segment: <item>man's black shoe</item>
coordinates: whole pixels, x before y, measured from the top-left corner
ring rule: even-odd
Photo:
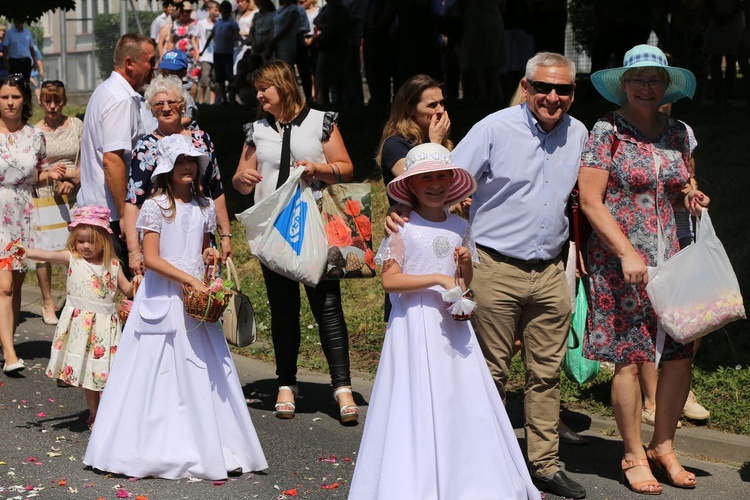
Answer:
[[[584,488],[578,483],[568,477],[561,469],[555,473],[546,477],[536,477],[532,476],[532,480],[534,484],[540,491],[553,494],[567,498],[580,499],[585,498],[586,492]]]

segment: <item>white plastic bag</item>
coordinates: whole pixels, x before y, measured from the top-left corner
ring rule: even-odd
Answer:
[[[659,326],[676,341],[685,344],[706,335],[732,322],[746,317],[738,281],[723,246],[716,235],[707,210],[704,209],[697,222],[695,242],[655,268],[649,268],[649,281],[646,290],[659,321]]]
[[[326,264],[328,244],[320,214],[318,210],[309,184],[300,178],[304,169],[294,167],[285,183],[273,193],[236,217],[245,226],[247,239],[252,253],[268,268],[286,277],[310,286],[316,286],[322,276]]]

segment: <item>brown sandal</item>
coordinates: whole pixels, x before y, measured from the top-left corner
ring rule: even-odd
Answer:
[[[631,482],[626,475],[626,472],[636,467],[646,467],[650,470],[649,462],[645,459],[639,459],[630,461],[623,459],[621,462],[623,484],[636,493],[648,495],[660,495],[664,489],[655,478],[645,480],[641,481]]]
[[[685,470],[679,462],[674,451],[662,455],[658,455],[654,448],[649,447],[646,452],[649,462],[658,467],[665,470],[670,484],[676,487],[688,489],[696,488],[696,478],[694,474]]]

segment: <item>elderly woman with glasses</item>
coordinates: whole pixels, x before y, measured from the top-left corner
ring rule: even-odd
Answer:
[[[675,430],[690,387],[693,344],[680,344],[657,330],[657,318],[645,289],[649,278],[647,267],[667,259],[679,251],[674,212],[687,210],[697,216],[710,201],[689,183],[690,146],[685,125],[660,111],[660,106],[694,94],[697,80],[689,70],[669,66],[665,56],[658,48],[640,44],[625,54],[623,67],[598,71],[590,77],[599,94],[619,107],[595,123],[582,156],[579,176],[580,206],[594,229],[588,244],[589,292],[589,315],[583,353],[587,358],[616,363],[611,392],[613,412],[625,447],[621,466],[626,485],[636,493],[656,495],[663,489],[652,473],[650,465],[664,470],[669,484],[681,488],[695,488],[697,476],[681,467],[673,448]],[[661,355],[661,369],[657,384],[654,432],[647,450],[643,448],[641,432],[641,396],[639,372],[653,368]]]
[[[157,128],[143,136],[137,143],[133,151],[128,183],[124,224],[128,244],[129,264],[132,272],[139,275],[143,273],[142,258],[138,234],[135,224],[142,204],[151,195],[153,187],[151,176],[156,164],[156,147],[159,140],[170,135],[179,134],[209,156],[209,164],[201,180],[201,185],[204,195],[212,198],[215,204],[218,229],[223,259],[232,256],[231,231],[224,192],[213,144],[208,133],[197,128],[187,129],[183,127],[182,120],[188,96],[179,78],[173,75],[155,77],[145,92],[146,103],[154,114],[157,121]]]
[[[24,361],[19,358],[14,348],[13,336],[20,317],[21,289],[25,275],[25,268],[22,262],[13,259],[11,255],[13,242],[17,241],[24,247],[34,248],[34,243],[31,229],[32,193],[36,183],[45,183],[47,179],[62,180],[65,169],[57,164],[47,170],[45,139],[43,135],[27,124],[32,112],[32,94],[28,81],[19,74],[12,74],[0,80],[0,161],[0,209],[4,215],[0,228],[0,340],[4,361],[3,372],[7,374],[22,371],[25,367]]]
[[[67,103],[65,86],[60,80],[42,82],[40,92],[40,103],[45,116],[35,124],[34,128],[45,135],[47,150],[47,164],[52,165],[60,165],[64,170],[63,179],[56,183],[49,183],[37,186],[37,196],[52,196],[56,193],[67,195],[71,208],[75,205],[76,194],[80,185],[79,154],[83,127],[83,123],[79,118],[66,116],[62,111]],[[45,324],[57,324],[54,300],[51,291],[51,265],[47,263],[37,263],[36,268],[37,279],[41,290],[43,303],[41,307],[42,317]],[[62,240],[61,245],[66,244]]]

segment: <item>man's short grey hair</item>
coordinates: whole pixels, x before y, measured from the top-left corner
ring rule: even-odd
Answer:
[[[574,83],[576,78],[576,70],[575,63],[570,59],[560,54],[551,52],[540,52],[527,61],[525,74],[526,80],[532,80],[537,71],[541,67],[567,67],[571,75],[571,83]]]
[[[177,76],[171,75],[166,76],[158,75],[151,82],[144,93],[144,97],[150,110],[153,97],[160,93],[167,93],[171,91],[175,91],[183,102],[183,104],[187,103],[189,95],[188,93],[184,88],[181,80]]]

